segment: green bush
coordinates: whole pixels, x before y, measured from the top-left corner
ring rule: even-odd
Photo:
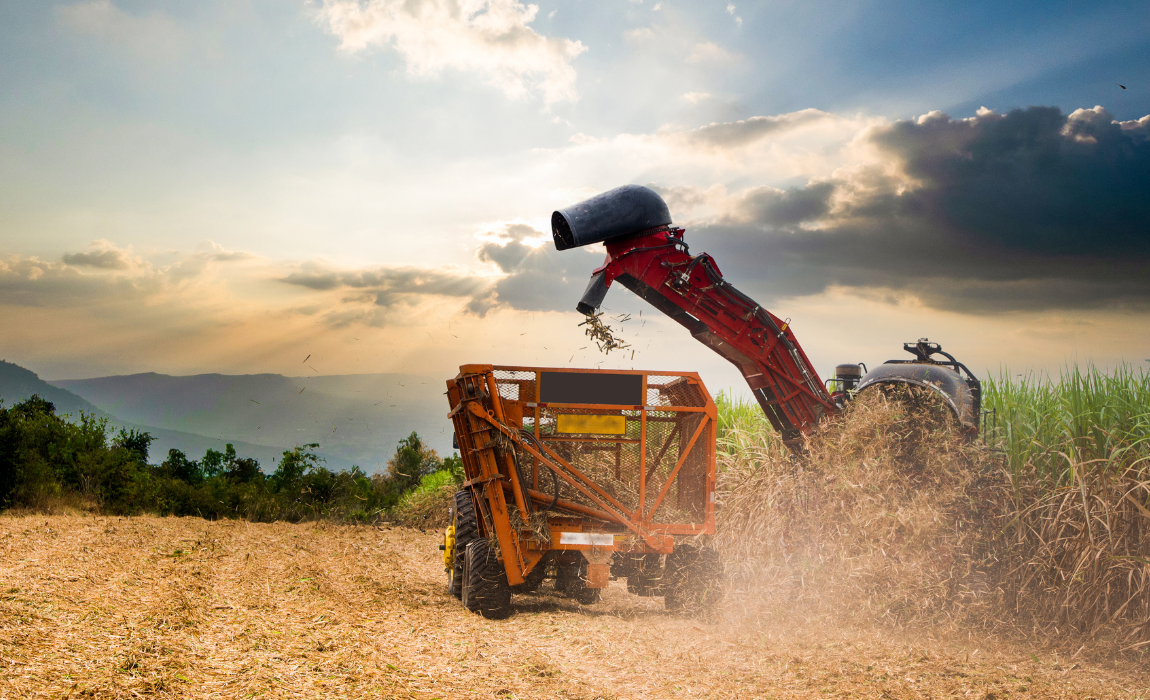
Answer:
[[[266,476],[255,459],[240,457],[230,443],[223,452],[211,449],[198,461],[173,448],[159,465],[148,464],[148,451],[153,439],[147,432],[122,430],[110,437],[107,421],[83,414],[73,423],[56,414],[52,403],[35,396],[8,409],[0,405],[0,509],[13,508],[50,511],[62,503],[78,503],[103,512],[124,515],[149,512],[163,515],[236,518],[265,522],[279,520],[296,521],[325,518],[349,522],[365,522],[392,516],[387,512],[401,503],[424,503],[446,484],[462,481],[462,464],[457,455],[442,461],[414,432],[400,441],[386,473],[368,477],[359,467],[335,472],[326,468],[314,442],[285,451],[274,472]],[[407,496],[416,491],[415,502]]]

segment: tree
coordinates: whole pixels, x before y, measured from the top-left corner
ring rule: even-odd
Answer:
[[[201,466],[204,473],[204,477],[209,479],[224,474],[230,465],[236,458],[236,453],[232,444],[228,443],[225,448],[225,452],[221,453],[213,449],[209,448],[201,462]]]
[[[113,442],[113,446],[123,449],[133,456],[141,463],[147,463],[150,446],[155,438],[145,431],[133,429],[129,430],[121,428]]]
[[[196,485],[204,481],[204,473],[199,462],[188,460],[184,453],[177,449],[169,449],[168,459],[159,466],[172,477],[176,479],[192,485]]]
[[[408,437],[400,440],[396,452],[388,463],[388,479],[394,486],[397,492],[405,492],[418,486],[423,476],[439,470],[443,467],[443,463],[434,450],[424,445],[414,430]]]
[[[302,477],[310,470],[318,466],[323,459],[310,450],[320,447],[318,443],[309,443],[283,452],[281,460],[276,470],[269,479],[271,483],[273,491],[278,492],[297,488]]]
[[[237,458],[230,462],[225,473],[226,478],[237,483],[262,482],[264,476],[258,461],[253,458]]]

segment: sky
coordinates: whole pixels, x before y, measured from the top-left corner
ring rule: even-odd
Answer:
[[[398,372],[449,378],[462,363],[698,370],[713,390],[742,388],[738,373],[620,286],[604,302],[631,351],[603,355],[583,334],[575,305],[603,249],[554,250],[547,225],[552,211],[622,184],[645,184],[663,195],[693,251],[711,253],[727,280],[785,319],[823,377],[839,362],[877,363],[902,356],[901,343],[929,336],[980,374],[1056,372],[1067,363],[1150,366],[1150,5],[1144,3],[690,2],[679,0],[210,0],[197,2],[0,2],[0,355],[54,380],[141,372],[331,374]]]

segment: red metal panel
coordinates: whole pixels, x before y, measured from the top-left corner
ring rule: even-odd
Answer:
[[[794,445],[826,415],[838,410],[787,323],[760,307],[725,281],[713,260],[706,254],[692,256],[686,250],[681,229],[665,229],[642,237],[607,243],[608,258],[598,271],[604,271],[608,285],[617,280],[689,329],[696,338],[714,349],[739,368],[772,422],[788,443]]]

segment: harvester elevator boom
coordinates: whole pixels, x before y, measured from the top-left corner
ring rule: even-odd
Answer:
[[[692,336],[735,365],[744,377],[769,421],[790,448],[799,450],[803,436],[825,418],[836,413],[849,395],[844,386],[854,391],[881,384],[912,384],[943,395],[965,429],[977,433],[981,391],[978,379],[937,344],[924,340],[903,345],[916,359],[908,361],[890,361],[863,377],[857,365],[840,365],[835,376],[840,391],[832,398],[787,323],[769,312],[724,279],[715,261],[707,254],[691,255],[680,228],[673,227],[669,209],[660,196],[649,188],[631,185],[612,190],[552,214],[552,233],[558,251],[603,242],[607,251],[606,261],[594,273],[576,309],[590,315],[601,305],[611,284],[617,281],[689,330]],[[945,356],[946,360],[934,361],[934,354]]]

